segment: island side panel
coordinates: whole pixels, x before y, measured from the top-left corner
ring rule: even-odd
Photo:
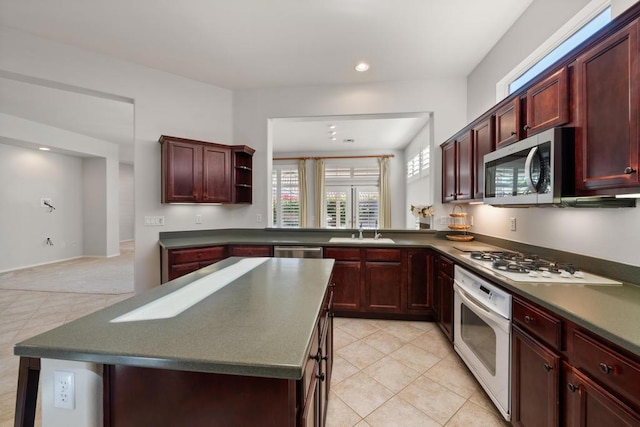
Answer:
[[[209,427],[224,426],[253,425],[283,427],[296,426],[296,380],[291,380],[168,370],[116,365],[106,365],[105,370],[105,413],[105,427],[135,427],[145,425],[188,425],[192,427],[204,426]]]

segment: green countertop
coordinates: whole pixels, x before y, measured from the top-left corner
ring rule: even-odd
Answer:
[[[207,275],[239,262],[242,258],[233,257],[220,262],[17,344],[13,350],[16,355],[22,356],[181,370],[292,379],[300,379],[308,356],[309,346],[333,267],[334,260],[269,258],[265,262],[175,317],[166,319],[116,323],[111,320],[184,287]]]
[[[460,242],[450,241],[432,231],[397,231],[382,230],[383,237],[391,238],[397,243],[389,245],[377,245],[374,247],[428,247],[440,252],[466,268],[487,278],[515,294],[520,295],[562,316],[567,319],[596,333],[640,357],[640,279],[640,275],[634,273],[640,268],[632,266],[621,266],[609,262],[605,272],[594,269],[607,262],[578,255],[576,259],[563,259],[562,262],[573,262],[584,270],[624,281],[624,278],[607,273],[625,270],[625,276],[638,277],[632,283],[626,282],[621,286],[576,286],[523,284],[509,280],[489,269],[478,266],[464,257],[464,253],[454,247],[522,250],[522,244],[518,247],[508,247],[506,241],[497,246],[482,241]],[[342,231],[325,230],[239,229],[235,230],[216,230],[208,235],[196,232],[161,233],[160,245],[167,249],[172,249],[220,244],[290,244],[328,246],[363,246],[357,243],[330,243],[329,238],[351,236],[354,230]],[[365,237],[371,237],[373,231],[365,229]],[[534,247],[531,251],[536,252],[545,249]],[[565,256],[573,254],[563,253],[555,256]]]

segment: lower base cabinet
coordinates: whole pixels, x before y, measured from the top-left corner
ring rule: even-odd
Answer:
[[[434,298],[437,309],[436,316],[438,325],[450,341],[453,342],[453,276],[454,262],[443,256],[438,256],[436,260],[437,267],[435,275]]]
[[[513,326],[512,343],[512,424],[516,426],[558,426],[560,410],[560,395],[559,391],[560,375],[560,356],[540,343],[516,326]]]
[[[598,427],[602,426],[631,427],[640,426],[640,416],[625,404],[605,389],[575,368],[565,362],[563,366],[564,404],[563,425],[570,427]]]

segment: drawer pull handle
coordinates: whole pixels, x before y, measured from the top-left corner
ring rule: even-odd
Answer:
[[[600,363],[599,366],[601,372],[605,374],[610,374],[613,370],[612,366],[608,365],[604,363]]]
[[[575,385],[571,383],[568,383],[568,389],[572,392],[576,392],[578,389],[579,388]]]
[[[531,129],[531,127],[527,125],[526,124],[523,128],[523,130],[527,131],[527,130]]]
[[[534,318],[530,316],[526,315],[524,318],[525,322],[528,324],[532,324],[534,322]]]
[[[512,131],[511,134],[511,136],[514,136],[518,134],[514,131]]]
[[[628,175],[632,174],[636,172],[636,168],[635,170],[634,168],[629,166],[624,169],[624,174],[628,174]]]
[[[544,365],[544,369],[548,372],[552,370],[553,368],[550,364],[546,363]]]
[[[316,379],[317,377],[320,381],[324,381],[325,379],[325,374],[323,373],[319,374],[321,375],[316,375]]]

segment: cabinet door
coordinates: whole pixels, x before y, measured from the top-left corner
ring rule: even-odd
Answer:
[[[474,173],[473,150],[473,133],[469,131],[460,136],[456,141],[457,146],[456,161],[456,200],[470,200],[473,196],[473,177]]]
[[[395,312],[402,312],[402,290],[403,286],[402,275],[402,268],[400,262],[371,262],[369,261],[365,263],[365,310],[370,311]]]
[[[439,319],[438,324],[441,329],[446,335],[450,341],[453,341],[453,279],[444,273],[440,272],[438,276],[437,283],[438,291],[440,300],[439,303]]]
[[[163,202],[195,202],[200,200],[202,192],[202,146],[194,144],[185,143],[176,141],[167,141],[163,147],[164,185]]]
[[[564,392],[564,425],[570,427],[628,426],[628,427],[640,425],[640,415],[618,399],[603,387],[570,365],[565,362],[563,366],[563,383],[566,388]]]
[[[412,249],[407,251],[407,310],[429,311],[431,307],[431,298],[432,276],[433,254],[430,250]]]
[[[640,185],[640,178],[638,173],[640,140],[638,132],[640,108],[640,83],[638,53],[638,20],[634,22],[577,58],[576,69],[578,108],[578,125],[576,139],[576,188],[583,194],[592,190],[625,188]]]
[[[563,67],[552,75],[531,87],[527,92],[526,113],[527,121],[523,129],[528,135],[532,135],[541,131],[557,126],[563,125],[569,121],[568,85],[567,72],[567,68]]]
[[[559,422],[559,404],[560,392],[559,388],[560,372],[560,357],[524,332],[513,325],[512,346],[512,424],[516,426],[557,426]]]
[[[496,112],[496,148],[498,148],[517,141],[521,139],[522,133],[520,111],[520,100],[517,96],[515,99],[499,108]]]
[[[360,261],[342,261],[336,260],[334,266],[333,273],[334,285],[335,283],[333,306],[335,311],[357,311],[360,307],[361,264]]]
[[[251,257],[268,257],[273,256],[273,247],[265,245],[235,245],[229,247],[229,252],[230,256]]]
[[[456,145],[454,140],[442,146],[442,203],[450,202],[456,199],[457,188],[456,185]]]
[[[203,178],[202,201],[213,203],[226,203],[231,202],[231,158],[230,149],[216,146],[203,146]]]
[[[473,154],[474,159],[473,190],[473,199],[482,199],[484,194],[484,155],[489,153],[495,150],[495,115],[490,117],[478,123],[472,128]]]

